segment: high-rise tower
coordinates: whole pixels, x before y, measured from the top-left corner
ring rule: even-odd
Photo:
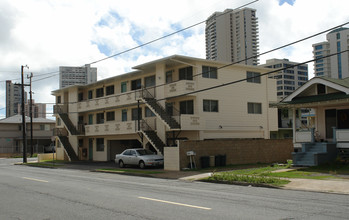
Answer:
[[[257,58],[259,44],[258,39],[258,20],[256,16],[256,9],[245,8],[237,10],[227,9],[223,12],[214,12],[206,21],[205,36],[206,34],[206,59],[229,62],[235,62],[242,61],[241,64],[254,65],[258,65],[259,61],[258,56]]]

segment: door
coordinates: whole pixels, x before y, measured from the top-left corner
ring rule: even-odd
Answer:
[[[93,139],[91,138],[89,138],[89,150],[88,154],[89,156],[89,160],[93,160]]]
[[[337,126],[336,121],[336,109],[327,109],[329,110],[325,110],[325,119],[326,135],[326,139],[332,139],[333,137],[333,127],[335,127]]]

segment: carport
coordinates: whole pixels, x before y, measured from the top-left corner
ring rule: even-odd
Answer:
[[[125,149],[134,148],[141,148],[143,147],[141,143],[137,140],[132,140],[108,140],[108,159],[111,161],[113,161],[115,157],[116,154],[118,154],[122,153]]]

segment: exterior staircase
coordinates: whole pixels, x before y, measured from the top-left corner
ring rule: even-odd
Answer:
[[[143,134],[153,146],[159,152],[162,154],[164,153],[164,148],[165,144],[159,137],[153,128],[150,127],[148,123],[144,120],[142,119],[139,124],[138,131],[138,132]]]
[[[60,113],[59,115],[60,117],[64,123],[66,127],[69,131],[71,135],[79,135],[80,133],[76,128],[72,122],[71,121],[68,115],[69,114],[64,113]]]
[[[322,142],[320,143],[303,143],[301,152],[296,152],[292,153],[293,159],[293,165],[296,166],[316,166],[329,162],[333,161],[336,157],[337,153],[336,143],[330,143]]]
[[[161,105],[153,98],[143,98],[143,100],[142,100],[154,113],[155,114],[163,120],[168,127],[172,130],[178,130],[180,129],[180,125],[179,122],[176,121],[173,116],[169,115]]]
[[[62,144],[63,145],[66,152],[71,161],[78,161],[78,157],[75,152],[72,146],[69,141],[69,139],[65,136],[58,136],[59,139]]]

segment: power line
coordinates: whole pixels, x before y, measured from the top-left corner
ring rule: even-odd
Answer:
[[[89,63],[90,65],[93,64],[109,59],[113,57],[118,56],[122,54],[126,53],[139,48],[153,43],[163,39],[179,33],[206,22],[206,20],[204,20],[202,21],[184,28],[179,30],[163,36],[147,42],[143,44],[137,46],[126,50],[109,56],[99,60]],[[258,1],[260,0],[255,0],[248,3],[238,7],[232,10],[236,10],[245,7]],[[232,11],[228,11],[226,12],[216,16],[217,17],[219,17],[231,12]]]
[[[207,91],[218,88],[223,87],[241,82],[246,81],[250,79],[259,78],[263,76],[278,72],[292,68],[299,66],[322,59],[340,54],[347,52],[349,52],[349,49],[342,51],[331,54],[318,58],[310,60],[283,68],[272,70],[268,72],[252,77],[247,77],[242,79],[229,82],[210,87],[190,92],[185,93],[180,95],[173,96],[160,99],[153,99],[156,101],[161,101],[186,96],[192,94],[194,94]],[[129,106],[133,106],[136,104],[127,104],[125,105],[116,106],[108,107],[111,109],[115,109],[124,108]],[[71,104],[80,103],[78,102],[71,102],[67,103],[63,103],[66,104]],[[107,96],[109,97],[104,97],[100,99],[110,98],[115,96]],[[94,111],[100,111],[100,109],[94,109],[96,110],[91,110]],[[68,112],[71,113],[83,113],[81,112]],[[120,94],[118,95],[122,95],[124,94]],[[154,88],[156,87],[151,87]]]
[[[206,20],[204,20],[202,21],[184,28],[161,37],[150,41],[132,48],[128,49],[113,55],[111,55],[105,58],[89,63],[91,65],[111,58],[131,51],[142,47],[153,43],[155,42],[171,36],[184,31],[201,24],[206,22]],[[236,10],[245,7],[258,1],[260,0],[255,0],[248,3],[238,7],[232,10]],[[56,72],[52,72],[36,75],[32,76],[34,77],[42,76],[44,75],[56,73],[59,73],[59,71],[54,71]],[[232,11],[228,11],[226,12],[225,12],[216,16],[217,17],[219,17],[231,12]],[[39,80],[33,80],[33,82],[34,82],[46,79],[51,77],[46,77],[48,78],[37,79]],[[14,80],[20,80],[20,78],[16,78],[18,79],[11,79]],[[5,82],[8,80],[2,80],[4,81],[0,81],[1,82]],[[18,72],[16,71],[10,71],[13,72]]]
[[[249,57],[239,61],[230,63],[216,68],[218,69],[222,69],[245,61],[251,59],[258,57],[265,54],[270,53],[275,51],[292,45],[309,39],[322,34],[338,28],[347,24],[349,24],[349,22],[346,22],[346,23],[339,25],[317,33],[301,39],[284,45],[261,53],[251,57]],[[129,93],[130,92],[126,93],[111,95],[106,97],[102,97],[98,100],[108,99],[106,98],[114,97],[118,97],[129,94]],[[154,88],[155,88],[167,85],[168,84],[164,83],[151,87]],[[199,73],[193,76],[193,77],[197,77],[207,72],[201,72]],[[79,102],[69,102],[66,104],[72,104],[77,103]],[[178,81],[173,81],[172,83],[180,81],[181,80],[176,80]],[[86,101],[88,100],[83,100]]]

